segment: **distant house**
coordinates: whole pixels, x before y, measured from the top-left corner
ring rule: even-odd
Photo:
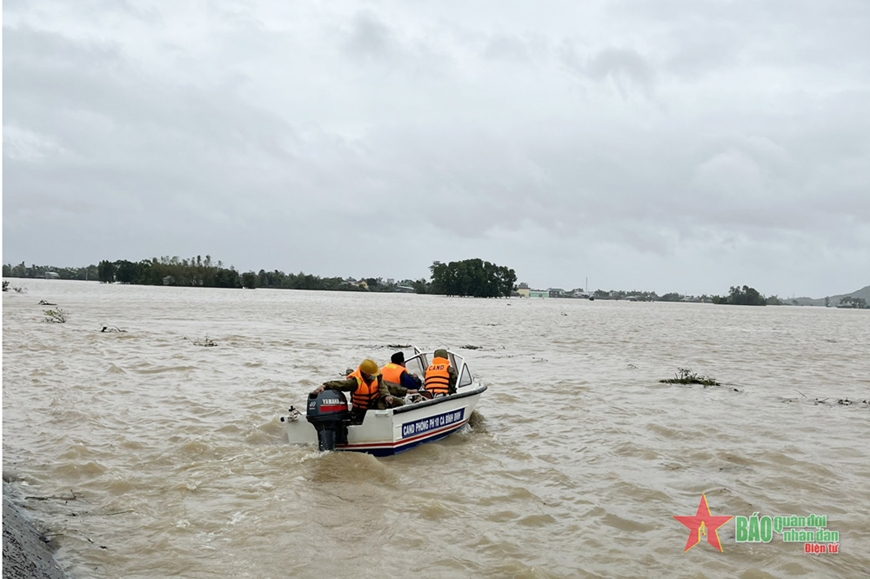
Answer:
[[[534,298],[546,298],[550,297],[549,291],[545,290],[529,290],[529,296],[527,297]]]
[[[522,288],[524,287],[519,287],[516,291],[516,292],[520,297],[524,297],[526,298],[530,297],[530,291],[528,287]]]
[[[45,272],[45,279],[60,279],[59,273],[55,272]]]
[[[564,289],[558,288],[550,288],[546,291],[548,291],[549,295],[550,298],[564,297],[565,293]]]
[[[415,291],[414,287],[403,285],[397,285],[395,291],[401,293],[414,293]]]

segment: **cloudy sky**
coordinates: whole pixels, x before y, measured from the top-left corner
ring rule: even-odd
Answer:
[[[800,0],[426,1],[316,2],[240,1],[3,1],[3,263],[81,266],[108,260],[208,254],[241,271],[267,269],[347,277],[422,278],[433,262],[479,258],[512,268],[534,287],[613,289],[722,295],[730,286],[748,284],[766,295],[819,297],[854,291],[870,283],[870,2]]]

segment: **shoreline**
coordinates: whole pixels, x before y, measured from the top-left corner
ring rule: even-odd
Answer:
[[[69,579],[54,557],[49,541],[39,526],[28,514],[25,509],[14,501],[12,497],[16,494],[12,486],[4,480],[3,485],[3,559],[2,566],[4,579]]]

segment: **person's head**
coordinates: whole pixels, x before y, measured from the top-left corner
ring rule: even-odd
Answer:
[[[399,351],[395,353],[391,356],[391,363],[400,365],[404,367],[405,361],[404,352]]]
[[[363,378],[368,382],[372,381],[378,375],[380,371],[377,363],[370,359],[366,359],[361,362],[359,368],[360,372]]]
[[[448,353],[446,349],[436,349],[434,352],[434,357],[447,358],[448,358]]]

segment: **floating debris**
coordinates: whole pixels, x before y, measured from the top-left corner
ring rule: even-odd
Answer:
[[[218,345],[216,342],[210,339],[206,336],[204,340],[195,340],[197,341],[190,340],[194,345],[204,347],[214,347]],[[186,336],[183,338],[189,340]]]
[[[54,306],[58,304],[54,303],[51,303],[45,300],[40,300],[38,303],[38,305],[50,306]]]
[[[101,332],[126,332],[126,330],[121,329],[115,326],[102,326]]]
[[[463,346],[460,346],[461,349],[474,350],[482,349],[482,347],[468,344],[467,344]]]
[[[865,399],[859,400],[855,400],[848,398],[837,398],[834,402],[830,397],[822,398],[816,397],[813,404],[818,405],[820,404],[828,406],[840,405],[841,406],[851,406],[855,405],[864,406],[870,406],[870,400]]]
[[[401,349],[410,348],[413,346],[409,344],[407,345],[389,344],[388,343],[387,348],[396,349]]]
[[[69,496],[24,496],[25,500],[36,500],[40,501],[53,500],[57,500],[68,501],[75,500],[78,498],[71,488]]]
[[[705,387],[712,386],[720,386],[720,383],[708,376],[701,376],[695,373],[690,369],[678,368],[678,372],[673,379],[662,379],[658,381],[661,383],[684,384],[700,384]]]

